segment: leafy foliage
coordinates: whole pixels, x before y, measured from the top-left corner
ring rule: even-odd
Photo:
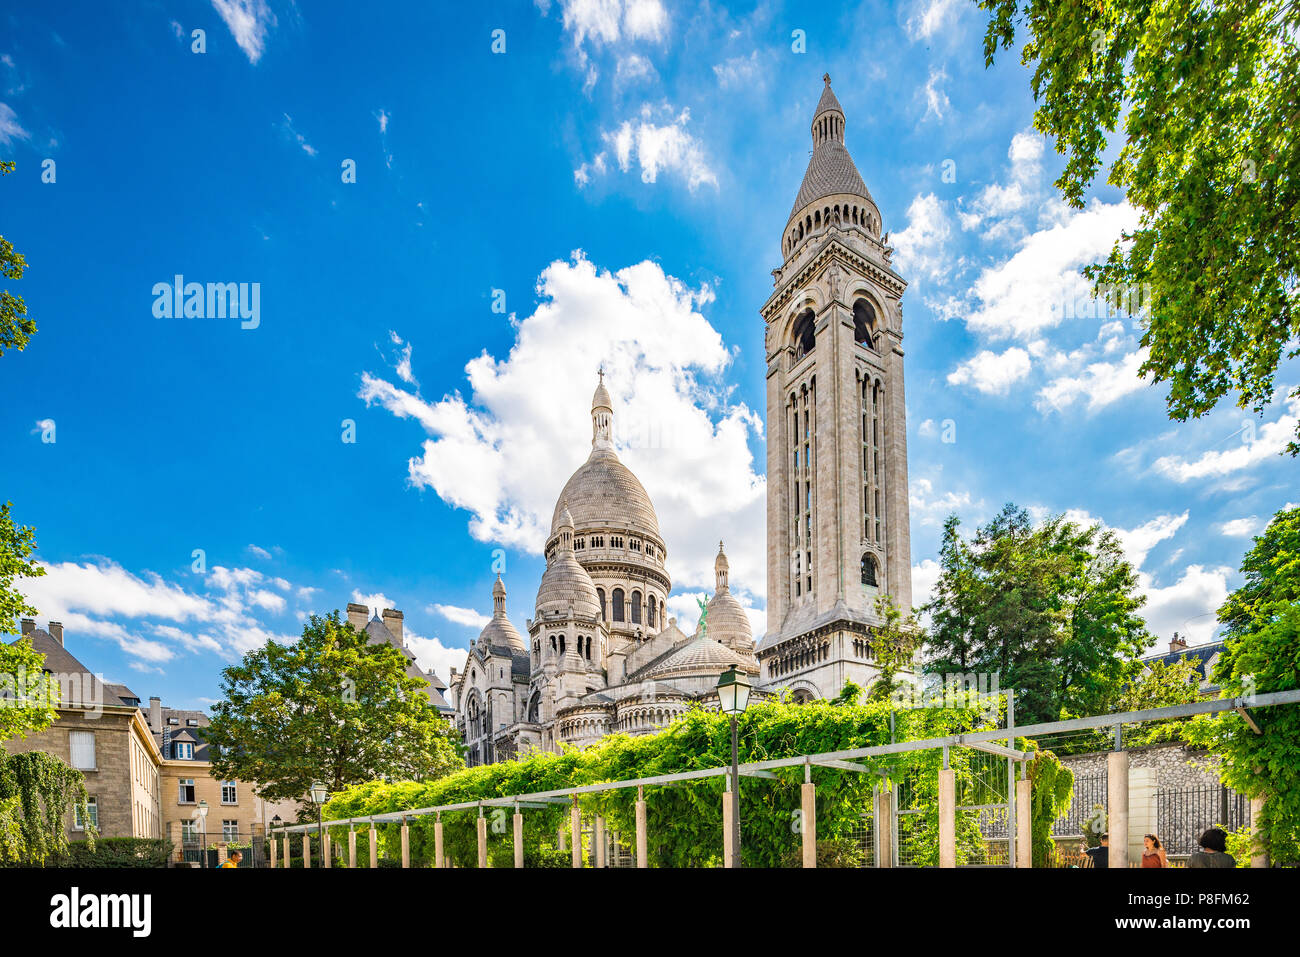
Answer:
[[[880,623],[872,631],[872,649],[874,661],[879,671],[878,679],[871,685],[870,696],[872,700],[890,700],[898,687],[897,675],[900,670],[910,670],[913,665],[913,660],[922,643],[923,633],[913,614],[904,615],[890,596],[881,595],[875,600],[875,610]]]
[[[46,866],[81,868],[164,868],[172,857],[173,845],[168,839],[124,837],[114,837],[70,842],[65,850],[47,859]]]
[[[1073,797],[1074,773],[1062,764],[1052,751],[1039,751],[1028,765],[1028,775],[1031,785],[1031,824],[1032,866],[1040,868],[1049,866],[1049,861],[1056,847],[1051,835],[1053,823],[1070,808]]]
[[[87,825],[88,841],[93,847],[95,829],[90,825],[84,776],[54,756],[41,750],[8,755],[0,749],[0,860],[30,865],[41,865],[49,858],[63,854],[67,849],[65,821],[69,809],[76,806]]]
[[[940,558],[941,572],[931,601],[925,607],[933,623],[925,646],[930,658],[926,670],[935,674],[996,673],[1001,687],[1016,689],[1017,723],[1057,720],[1063,712],[1101,714],[1140,667],[1136,657],[1152,642],[1138,611],[1146,599],[1138,592],[1138,580],[1113,531],[1102,531],[1098,525],[1084,528],[1058,515],[1034,527],[1026,511],[1009,504],[968,543],[961,536],[956,515],[946,521]]]
[[[1227,696],[1238,697],[1300,688],[1300,507],[1279,512],[1242,561],[1245,583],[1227,599],[1218,614],[1226,626],[1226,644],[1213,676]],[[1257,824],[1262,845],[1275,862],[1300,862],[1300,707],[1282,706],[1251,710],[1250,715],[1263,733],[1257,734],[1236,711],[1198,717],[1187,725],[1187,740],[1221,754],[1220,776],[1223,783],[1243,794],[1266,799]]]
[[[371,643],[335,612],[323,618],[313,615],[296,643],[284,646],[272,640],[223,672],[223,700],[213,708],[212,722],[204,733],[216,752],[213,762],[214,775],[259,783],[259,795],[271,800],[300,797],[319,779],[333,792],[375,778],[434,778],[464,766],[455,730],[428,701],[425,681],[406,674],[406,657],[389,644]]]
[[[27,316],[25,303],[22,297],[13,295],[7,290],[0,290],[0,356],[8,348],[24,349],[36,328],[34,321]],[[0,276],[13,280],[20,280],[27,265],[24,255],[15,251],[11,242],[0,235]],[[0,161],[0,177],[14,171],[15,165],[12,161]]]
[[[1068,162],[1056,184],[1067,202],[1080,208],[1122,117],[1125,143],[1109,169],[1108,182],[1122,190],[1141,218],[1137,230],[1118,238],[1107,261],[1086,270],[1098,287],[1149,289],[1149,320],[1141,343],[1151,350],[1140,371],[1169,384],[1168,410],[1175,421],[1203,415],[1234,390],[1238,406],[1260,412],[1273,398],[1275,374],[1282,356],[1297,356],[1300,236],[1294,225],[1300,202],[1300,145],[1296,141],[1300,79],[1300,7],[1289,0],[1109,0],[1105,3],[1050,0],[978,0],[990,17],[983,47],[987,64],[1024,34],[1021,63],[1033,66],[1034,127],[1052,137]],[[1300,445],[1293,441],[1287,451],[1297,455]]]
[[[706,768],[726,767],[730,759],[730,723],[725,715],[694,709],[655,736],[613,735],[586,749],[534,754],[520,760],[469,768],[435,781],[393,783],[367,782],[334,796],[323,810],[327,819],[352,818]],[[739,757],[742,762],[876,745],[890,742],[890,710],[887,702],[786,704],[767,702],[751,706],[739,719]],[[717,866],[722,856],[721,776],[685,784],[644,788],[652,867]],[[943,753],[935,749],[864,760],[874,773],[857,773],[816,767],[818,836],[831,843],[847,839],[869,809],[873,786],[880,782],[910,781],[919,794],[936,779]],[[775,779],[741,779],[742,851],[744,866],[778,866],[799,843],[798,816],[802,768],[779,770]],[[897,740],[929,738],[982,727],[982,714],[974,710],[921,709],[894,712]],[[630,844],[635,833],[636,789],[624,788],[582,797],[583,814],[599,813]],[[445,853],[456,866],[474,866],[477,859],[476,810],[442,813]],[[555,847],[558,829],[569,821],[569,806],[552,805],[524,810],[525,849]],[[487,808],[490,865],[510,867],[513,861],[511,809]],[[434,816],[422,815],[409,819],[412,862],[432,861]],[[400,827],[381,823],[376,830],[386,857],[399,855]],[[922,826],[937,861],[937,801]],[[959,785],[971,775],[960,758],[968,749],[953,749]],[[358,830],[358,858],[364,861],[368,829]],[[346,841],[346,828],[338,828],[334,838]]]

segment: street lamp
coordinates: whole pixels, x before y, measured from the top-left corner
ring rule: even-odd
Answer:
[[[739,672],[734,664],[720,676],[717,686],[721,712],[730,716],[731,736],[732,845],[731,868],[741,867],[740,842],[739,774],[738,767],[738,716],[744,713],[748,703],[751,687],[745,675]]]
[[[329,796],[324,783],[315,780],[310,787],[310,799],[317,808],[318,816],[318,844],[321,855],[325,854],[325,847],[323,839],[323,806]],[[324,863],[322,856],[322,864]]]
[[[205,799],[200,799],[197,810],[200,821],[201,839],[201,846],[200,857],[201,867],[207,867],[208,858],[207,851],[207,844],[206,819],[209,808]]]

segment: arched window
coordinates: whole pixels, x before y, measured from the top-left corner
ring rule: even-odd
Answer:
[[[650,628],[656,627],[656,621],[657,601],[655,596],[651,595],[648,600],[647,626]]]
[[[598,597],[600,606],[600,616],[602,621],[607,621],[606,596],[603,588],[597,588]]]
[[[814,350],[815,346],[815,319],[813,311],[809,309],[796,320],[793,330],[796,359],[800,359]]]
[[[624,593],[622,589],[615,589],[612,594],[612,615],[613,621],[622,622],[625,620],[624,609]]]
[[[633,591],[631,598],[631,620],[633,624],[641,624],[642,600],[642,594],[638,591]]]
[[[875,348],[875,337],[877,317],[873,307],[866,299],[858,299],[853,306],[855,342]]]
[[[861,560],[861,578],[862,584],[874,587],[878,587],[876,561],[870,553],[864,553]]]

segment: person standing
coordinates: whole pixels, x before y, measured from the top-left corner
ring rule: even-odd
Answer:
[[[1091,860],[1093,868],[1108,868],[1109,862],[1109,840],[1108,833],[1101,834],[1101,842],[1098,847],[1090,848],[1084,848],[1084,852]]]
[[[1151,832],[1144,836],[1144,849],[1141,862],[1142,868],[1164,868],[1169,866],[1165,849],[1157,836]]]
[[[1199,841],[1200,850],[1192,854],[1187,865],[1190,868],[1236,868],[1235,858],[1226,851],[1226,834],[1221,828],[1211,828],[1203,833]]]

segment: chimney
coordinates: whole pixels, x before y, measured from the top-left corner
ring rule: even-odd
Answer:
[[[64,642],[62,622],[50,621],[47,628],[49,634],[62,646]]]
[[[160,697],[156,696],[151,696],[149,700],[149,724],[152,730],[157,731],[162,730],[162,710]]]
[[[26,636],[31,635],[35,630],[35,620],[28,618],[21,619],[21,635]]]
[[[383,609],[382,614],[382,618],[385,625],[397,640],[399,647],[404,647],[403,632],[403,612],[392,609]]]
[[[349,603],[347,606],[347,621],[355,630],[360,631],[364,630],[369,620],[369,610],[368,606],[356,603]]]
[[[1188,647],[1186,640],[1180,636],[1176,631],[1169,645],[1169,651],[1171,654],[1183,651]]]

